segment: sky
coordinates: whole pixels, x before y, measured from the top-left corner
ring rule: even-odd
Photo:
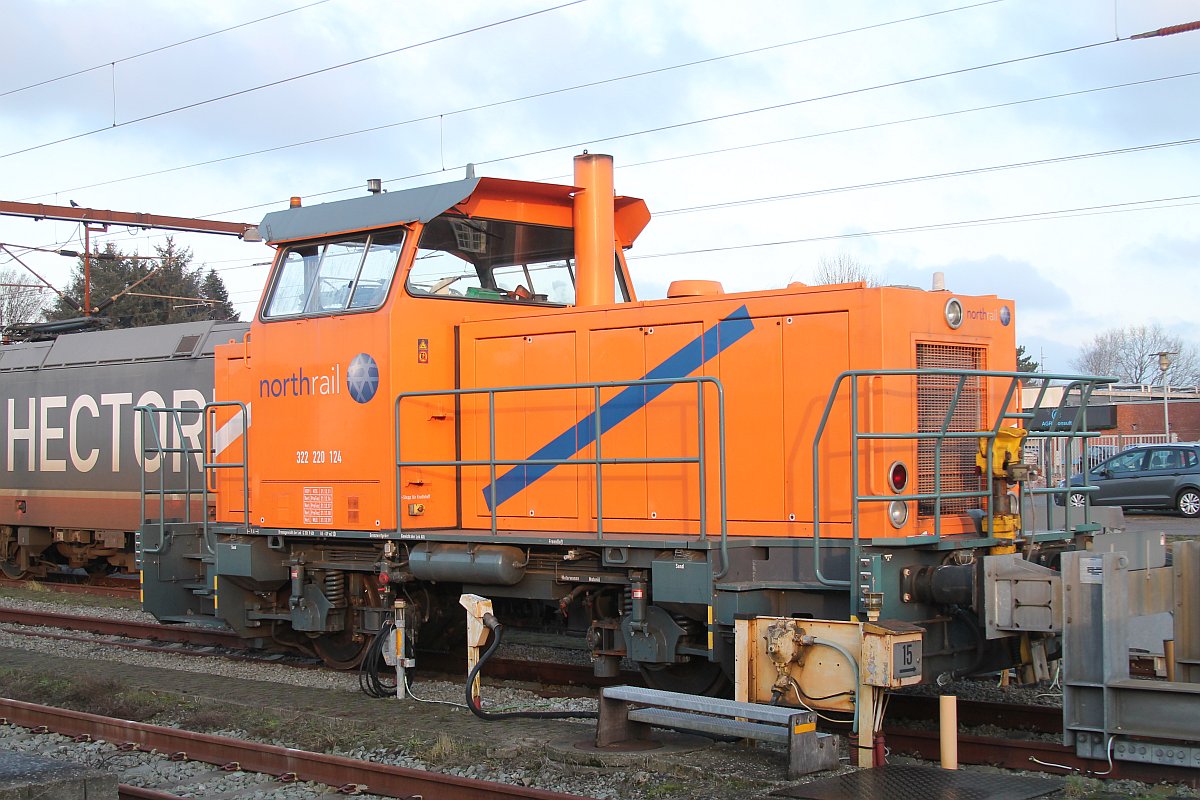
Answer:
[[[256,223],[296,194],[306,205],[364,194],[367,178],[381,178],[390,191],[459,179],[470,162],[479,175],[570,183],[572,156],[586,149],[615,157],[617,192],[646,199],[654,218],[628,255],[641,299],[660,297],[675,278],[713,278],[733,292],[811,281],[822,259],[852,258],[883,282],[928,288],[936,271],[956,294],[998,294],[1015,301],[1019,343],[1050,372],[1069,372],[1080,348],[1105,329],[1156,322],[1194,347],[1199,342],[1200,192],[1200,31],[1131,41],[1134,34],[1200,19],[1200,0],[953,0],[718,2],[707,0],[513,0],[445,3],[428,0],[161,0],[0,0],[0,198],[21,201]],[[200,264],[220,272],[243,319],[252,316],[268,270],[272,248],[226,237],[174,234]],[[78,224],[0,217],[0,240],[59,289],[67,285],[74,260],[25,248],[81,248]],[[113,227],[92,239],[147,256],[166,234]],[[0,269],[21,267],[0,251]]]

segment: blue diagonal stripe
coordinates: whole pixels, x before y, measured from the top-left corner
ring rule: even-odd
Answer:
[[[746,306],[742,306],[707,330],[645,374],[641,379],[675,379],[689,376],[707,362],[750,332],[754,327]],[[656,384],[649,386],[632,386],[624,388],[600,407],[601,432],[606,433],[670,389],[673,384]],[[596,441],[595,414],[590,414],[528,457],[533,460],[565,460]],[[496,479],[495,496],[498,505],[504,503],[553,470],[555,465],[516,466]],[[491,485],[483,489],[485,502],[491,510]]]

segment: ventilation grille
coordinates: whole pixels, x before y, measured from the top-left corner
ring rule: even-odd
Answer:
[[[175,356],[190,356],[195,350],[197,345],[200,341],[201,335],[185,335],[180,340],[173,354]]]
[[[976,473],[975,455],[978,445],[976,438],[944,439],[941,448],[941,488],[942,493],[981,490],[983,480]],[[958,384],[958,377],[938,375],[917,375],[918,431],[924,433],[936,432],[941,430]],[[917,367],[923,369],[985,370],[986,366],[985,350],[980,348],[945,345],[917,344]],[[981,430],[986,427],[986,399],[983,378],[971,377],[966,380],[947,430],[961,432]],[[935,492],[936,440],[920,439],[918,445],[918,491],[923,494]],[[958,514],[982,506],[982,498],[952,498],[941,501],[941,511],[945,514]],[[936,501],[923,499],[918,505],[918,512],[923,515],[933,515]]]

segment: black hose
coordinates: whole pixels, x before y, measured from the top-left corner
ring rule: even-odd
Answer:
[[[536,711],[486,712],[477,704],[472,694],[472,687],[483,667],[499,646],[502,636],[503,626],[492,614],[485,614],[484,621],[492,633],[491,642],[477,663],[470,671],[466,680],[465,693],[468,706],[474,715],[486,721],[518,718],[541,719],[572,718],[597,718],[598,713],[593,711]]]
[[[387,666],[382,654],[390,633],[394,626],[393,622],[389,621],[384,623],[381,629],[371,642],[359,666],[359,682],[361,691],[370,697],[382,698],[395,696],[397,685],[395,677],[389,679],[383,676],[388,672],[382,668]]]

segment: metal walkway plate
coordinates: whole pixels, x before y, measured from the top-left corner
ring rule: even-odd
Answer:
[[[932,800],[1027,800],[1053,793],[1065,785],[1060,779],[1013,776],[909,765],[887,765],[879,768],[861,770],[832,778],[786,787],[771,793],[770,797],[799,798],[806,800]]]

